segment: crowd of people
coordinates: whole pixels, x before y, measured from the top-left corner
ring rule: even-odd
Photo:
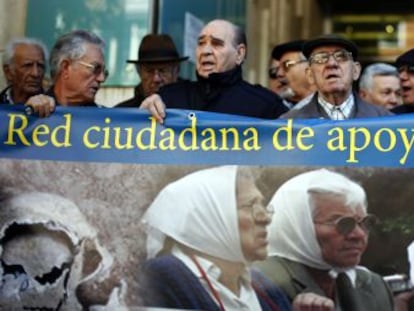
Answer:
[[[159,122],[163,122],[167,108],[189,109],[247,116],[266,119],[289,118],[319,118],[339,120],[354,118],[373,117],[412,112],[414,105],[414,49],[406,52],[396,59],[395,64],[377,63],[371,64],[362,71],[361,65],[358,61],[359,48],[350,40],[334,34],[323,35],[309,40],[294,40],[276,45],[271,52],[268,74],[269,78],[268,86],[254,85],[244,80],[242,69],[248,50],[246,35],[240,27],[226,20],[213,20],[205,25],[199,35],[196,48],[196,81],[179,78],[180,63],[187,60],[188,56],[180,56],[171,37],[165,34],[148,34],[142,39],[136,60],[126,60],[135,65],[140,82],[135,88],[134,97],[113,106],[117,107],[137,107],[148,110]],[[99,106],[95,101],[95,95],[109,74],[105,67],[104,41],[94,33],[84,30],[76,30],[60,36],[52,48],[49,63],[51,81],[49,87],[44,86],[48,55],[47,48],[39,41],[31,38],[15,39],[8,44],[3,55],[3,69],[8,85],[0,94],[0,102],[9,104],[20,103],[29,106],[41,117],[49,116],[54,110],[56,105],[71,106]]]
[[[226,166],[198,171],[182,178],[164,188],[147,210],[142,220],[147,229],[147,260],[140,268],[139,281],[142,285],[140,293],[145,306],[211,310],[328,310],[357,311],[361,310],[406,311],[414,291],[394,296],[387,285],[379,275],[358,264],[367,246],[369,230],[376,218],[367,212],[366,193],[362,187],[345,176],[326,170],[316,170],[296,176],[277,189],[268,205],[248,172],[235,166]],[[161,124],[167,116],[168,108],[200,110],[267,119],[288,118],[319,118],[337,120],[386,116],[414,111],[414,48],[396,58],[395,66],[378,62],[363,69],[358,61],[358,48],[352,41],[333,34],[281,43],[273,48],[269,65],[269,88],[252,84],[243,79],[242,69],[248,50],[246,35],[240,27],[226,20],[213,20],[203,27],[198,37],[196,52],[196,81],[179,78],[179,64],[189,58],[179,54],[170,36],[150,34],[144,37],[138,51],[138,59],[126,61],[135,64],[140,81],[132,98],[115,105],[115,109],[128,107],[145,109]],[[108,75],[105,65],[105,43],[99,36],[87,30],[75,30],[59,37],[49,55],[41,41],[28,38],[13,40],[7,45],[3,57],[3,70],[9,86],[0,93],[1,104],[25,104],[41,117],[51,116],[57,105],[99,107],[94,98]],[[51,84],[45,88],[44,82],[49,57]],[[359,80],[359,89],[354,87]]]

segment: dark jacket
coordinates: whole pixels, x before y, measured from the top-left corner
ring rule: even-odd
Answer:
[[[392,109],[391,108],[391,112],[396,113],[394,114],[399,114],[414,113],[414,105],[402,104],[404,105],[397,106]]]
[[[318,93],[315,93],[310,102],[301,108],[297,110],[293,109],[281,116],[281,118],[286,119],[291,118],[295,119],[302,118],[304,119],[311,118],[330,119],[323,108],[318,102]],[[376,117],[394,115],[390,111],[386,109],[376,105],[371,104],[362,100],[355,92],[354,95],[354,104],[353,110],[350,117],[352,119],[357,118]]]
[[[288,296],[292,301],[298,293],[312,292],[324,296],[325,294],[312,278],[305,265],[283,258],[276,256],[271,256],[265,261],[257,264],[262,273],[281,288]],[[351,310],[354,311],[393,311],[393,297],[387,285],[379,275],[365,269],[357,268],[356,286],[353,290],[353,294],[356,298],[359,304],[358,310]]]
[[[123,108],[134,107],[138,107],[140,106],[142,102],[146,97],[144,94],[143,88],[141,83],[135,87],[134,92],[134,97],[133,97],[122,102],[114,106],[114,108]]]
[[[6,88],[1,91],[0,96],[0,104],[10,104],[13,102],[11,102],[9,97],[8,95],[8,91],[11,87],[12,86],[7,86]]]
[[[12,99],[9,96],[9,91],[11,88],[11,86],[8,86],[0,92],[0,104],[17,104],[17,103],[13,103]],[[43,88],[39,93],[39,94],[43,94],[44,93]],[[20,104],[25,104],[23,103],[18,103]]]
[[[196,81],[184,81],[162,87],[158,92],[167,108],[172,108],[197,110],[240,115],[268,119],[274,119],[278,117],[287,110],[279,96],[261,86],[250,84],[242,79],[242,71],[240,65],[234,69],[226,72],[210,74],[208,78],[198,76]]]
[[[49,96],[55,99],[56,105],[60,105],[62,104],[58,102],[56,98],[56,96],[54,92],[54,85],[52,85],[45,93],[45,95]],[[76,105],[78,106],[83,107],[99,107],[95,102],[92,102],[88,103],[84,103],[80,105]]]
[[[139,293],[145,306],[182,309],[221,311],[216,302],[204,288],[197,277],[177,258],[171,255],[167,255],[149,260],[143,264],[140,271],[139,278]],[[284,311],[292,310],[290,304],[286,297],[276,286],[272,284],[258,271],[252,271],[252,283],[258,297],[262,310],[267,311],[275,310]],[[277,305],[278,309],[273,306]]]

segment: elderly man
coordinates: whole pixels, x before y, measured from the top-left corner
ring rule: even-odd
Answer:
[[[104,61],[104,50],[105,44],[103,40],[93,33],[85,30],[75,30],[59,37],[51,51],[50,60],[50,68],[53,85],[46,91],[45,95],[37,95],[29,99],[28,105],[43,107],[48,104],[54,108],[55,104],[65,106],[89,106],[96,107],[95,96],[101,85],[106,79],[108,75]],[[34,108],[34,112],[44,115],[44,110],[38,111]]]
[[[12,39],[6,46],[3,56],[3,71],[8,85],[0,94],[0,104],[23,104],[32,96],[38,94],[43,93],[43,80],[45,75],[47,52],[46,48],[43,43],[35,39],[29,38]]]
[[[0,93],[0,103],[11,104],[25,104],[27,113],[35,113],[41,117],[47,117],[54,111],[55,105],[53,101],[42,95],[35,95],[43,93],[43,82],[46,67],[45,62],[47,55],[47,51],[43,43],[35,39],[29,38],[23,38],[10,41],[5,50],[3,57],[3,70],[9,86]]]
[[[148,110],[159,122],[163,122],[166,108],[174,108],[200,110],[271,119],[276,118],[287,110],[278,96],[269,90],[258,85],[253,85],[243,80],[242,75],[242,64],[245,59],[247,48],[246,36],[240,28],[225,20],[213,20],[204,27],[199,35],[196,51],[197,82],[187,81],[168,85],[160,89],[160,91],[144,100],[140,108]]]
[[[365,192],[359,184],[340,174],[325,169],[321,169],[300,174],[284,183],[276,192],[269,204],[275,209],[275,216],[269,230],[269,257],[264,264],[258,264],[264,274],[281,287],[292,300],[299,293],[312,292],[335,300],[336,310],[349,311],[364,311],[368,310],[385,311],[394,311],[393,297],[387,285],[380,276],[359,265],[362,255],[367,247],[369,230],[376,221],[374,216],[367,213],[367,201]]]
[[[320,118],[338,120],[355,118],[374,117],[383,116],[392,114],[386,109],[366,102],[359,98],[357,94],[353,92],[352,84],[359,78],[361,68],[360,63],[356,61],[358,54],[358,47],[351,41],[336,35],[325,35],[306,42],[303,48],[303,52],[309,63],[309,68],[307,72],[309,79],[315,83],[317,89],[316,93],[308,104],[298,110],[292,110],[282,116],[284,118]]]
[[[305,73],[309,66],[307,61],[302,52],[302,48],[305,41],[303,40],[296,40],[283,43],[275,46],[272,51],[272,59],[279,61],[279,66],[276,72],[276,78],[282,86],[278,94],[282,97],[289,108],[293,108],[297,103],[301,102],[301,107],[311,99],[312,95],[315,91],[315,87],[309,80]]]
[[[149,34],[144,37],[141,42],[138,53],[138,60],[129,60],[126,62],[135,64],[137,72],[141,80],[140,84],[135,89],[134,97],[122,102],[114,107],[138,107],[145,98],[157,92],[162,86],[176,82],[179,76],[179,68],[180,62],[187,60],[189,57],[180,57],[173,41],[169,35],[163,34],[159,35],[153,34]]]
[[[385,63],[375,63],[368,66],[364,69],[359,81],[359,94],[362,99],[370,103],[384,107],[389,110],[390,110],[402,104],[402,90],[398,71],[396,67]]]
[[[50,62],[51,77],[54,85],[47,91],[47,94],[56,99],[57,103],[64,106],[97,106],[95,102],[95,96],[99,89],[101,84],[106,80],[109,72],[105,69],[104,54],[105,42],[94,33],[84,30],[76,30],[69,33],[62,35],[56,42],[51,51]]]
[[[414,49],[412,49],[399,56],[396,60],[396,66],[398,70],[402,88],[403,105],[393,108],[392,111],[397,114],[412,113],[414,112]]]

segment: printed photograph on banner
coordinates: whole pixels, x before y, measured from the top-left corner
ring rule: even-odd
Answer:
[[[227,209],[237,197],[238,184],[222,178],[212,182],[207,171],[218,167],[202,165],[193,166],[159,165],[134,165],[0,159],[0,166],[0,253],[1,267],[0,307],[5,310],[36,308],[55,310],[137,310],[146,305],[143,289],[149,280],[141,277],[140,269],[150,256],[166,255],[175,249],[171,239],[160,239],[155,233],[155,240],[148,242],[148,216],[143,223],[143,215],[154,206],[164,213],[155,218],[156,222],[160,221],[162,230],[168,237],[170,227],[174,230],[179,225],[176,221],[185,206],[208,207],[213,206],[210,195],[217,201],[224,200]],[[324,169],[341,174],[360,184],[367,194],[368,213],[376,215],[379,220],[370,232],[369,242],[360,263],[381,275],[410,274],[406,249],[414,238],[414,220],[411,210],[411,203],[414,199],[414,170],[381,168],[311,167],[243,166],[236,169],[246,171],[253,178],[261,197],[258,202],[274,221],[278,216],[277,207],[273,207],[276,213],[270,213],[268,203],[279,187],[292,178],[306,172]],[[214,246],[214,235],[221,232],[218,224],[200,214],[191,220],[193,226],[200,222],[195,231],[203,233],[201,241],[197,241],[197,234],[191,236],[209,252],[219,252],[215,255],[231,259],[238,258],[239,244],[230,254],[227,247],[221,248]],[[260,206],[248,202],[253,216],[260,215]],[[216,191],[205,196],[204,187],[210,188]],[[199,196],[193,195],[190,191],[201,191]],[[224,189],[228,195],[219,194]]]

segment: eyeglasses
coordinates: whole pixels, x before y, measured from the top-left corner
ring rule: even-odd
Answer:
[[[369,232],[378,222],[377,216],[369,214],[360,220],[358,220],[353,217],[341,217],[332,222],[313,222],[316,224],[335,226],[338,233],[343,235],[347,235],[353,231],[358,224],[365,232]]]
[[[268,70],[268,75],[269,79],[275,80],[276,78],[277,80],[277,71],[280,69],[277,67],[273,67]]]
[[[310,56],[309,60],[311,64],[324,64],[328,62],[331,55],[332,57],[333,55],[334,60],[339,63],[345,62],[352,59],[352,53],[345,50],[338,50],[336,51],[331,53],[327,52],[323,52],[315,53]]]
[[[96,63],[89,63],[79,60],[77,60],[78,63],[86,67],[91,69],[91,73],[97,77],[101,75],[103,73],[105,80],[106,80],[109,75],[109,74],[108,70],[105,69],[105,65],[100,64]]]
[[[274,207],[271,205],[264,206],[262,203],[254,202],[254,203],[241,206],[241,208],[248,209],[251,211],[253,218],[257,221],[263,221],[264,215],[269,216],[271,216],[274,212]]]
[[[150,75],[152,76],[156,74],[157,72],[160,77],[166,78],[170,77],[173,73],[175,66],[168,65],[161,67],[152,67],[144,65],[140,64],[142,65],[138,65],[141,70],[141,72],[145,74],[146,75]]]
[[[406,72],[409,74],[414,74],[414,65],[403,65],[398,68],[398,71],[399,73]]]
[[[291,60],[287,60],[281,63],[284,70],[286,72],[291,68],[298,64],[307,62],[307,60],[305,59],[301,59],[299,60],[295,60],[297,61]]]

